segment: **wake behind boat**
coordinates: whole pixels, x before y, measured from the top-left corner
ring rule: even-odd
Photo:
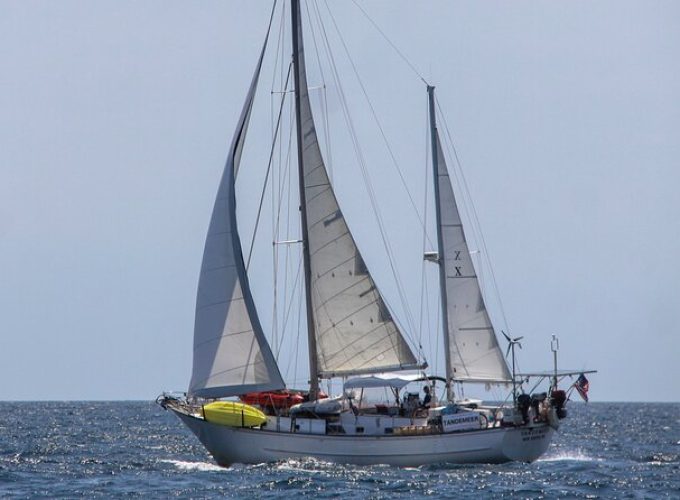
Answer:
[[[343,463],[413,466],[434,463],[493,463],[535,460],[545,452],[566,411],[567,394],[558,388],[559,380],[581,372],[557,371],[556,350],[553,372],[520,376],[515,370],[515,347],[520,340],[507,337],[512,355],[512,370],[508,367],[487,309],[454,193],[437,124],[434,86],[427,85],[430,139],[438,251],[426,253],[424,259],[438,265],[445,371],[444,377],[427,375],[425,358],[414,349],[388,307],[363,258],[338,203],[322,153],[310,101],[299,0],[291,0],[292,63],[295,130],[297,151],[301,234],[302,266],[309,361],[310,388],[301,392],[287,389],[275,356],[260,321],[251,290],[236,214],[236,181],[272,23],[269,28],[235,132],[213,210],[204,251],[197,296],[192,377],[187,395],[161,395],[159,404],[175,413],[194,433],[219,464],[258,463],[306,456]],[[511,388],[511,403],[491,405],[455,397],[455,383],[478,383]],[[326,398],[320,391],[320,380],[343,379],[341,395]],[[551,381],[547,392],[524,393],[523,384],[532,376]],[[379,404],[366,402],[365,394],[378,387],[392,397]],[[291,90],[286,76],[280,109]],[[437,381],[445,393],[441,401],[437,401]],[[218,401],[237,396],[242,402]]]

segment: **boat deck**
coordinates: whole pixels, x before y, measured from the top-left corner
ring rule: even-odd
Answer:
[[[285,413],[278,415],[268,415],[265,423],[253,429],[288,434],[335,435],[362,436],[400,436],[442,434],[456,432],[477,431],[515,425],[511,422],[512,412],[511,408],[484,407],[472,409],[462,408],[457,413],[447,414],[444,407],[430,409],[419,409],[406,417],[398,407],[391,408],[379,405],[356,410],[346,409],[337,414],[327,415],[292,415]],[[201,405],[190,404],[180,400],[172,400],[165,403],[169,407],[184,414],[198,419],[205,420]]]

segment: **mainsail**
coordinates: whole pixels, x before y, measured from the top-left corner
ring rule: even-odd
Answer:
[[[205,397],[223,397],[254,391],[280,389],[285,387],[277,365],[263,332],[253,301],[246,272],[236,218],[235,179],[238,169],[267,40],[264,44],[234,136],[216,198],[205,244],[197,295],[194,338],[193,371],[189,389],[189,395]]]
[[[293,21],[297,26],[296,82],[299,116],[302,183],[308,248],[312,315],[316,348],[317,377],[324,377],[418,368],[417,360],[393,320],[361,256],[337,202],[320,150],[309,98],[303,44],[302,26],[298,1],[293,1]]]
[[[439,261],[444,277],[441,290],[447,323],[444,334],[447,338],[449,368],[447,372],[453,380],[464,381],[491,382],[510,381],[511,376],[496,337],[495,332],[485,305],[480,286],[471,257],[444,156],[441,143],[434,119],[433,88],[430,86],[430,108],[435,154],[433,161],[436,173],[435,188],[438,217],[439,247]]]

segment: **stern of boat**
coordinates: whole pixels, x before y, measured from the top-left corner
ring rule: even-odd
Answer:
[[[542,456],[547,450],[550,444],[555,431],[549,424],[543,424],[539,425],[518,427],[505,434],[502,445],[502,453],[509,461],[533,462]]]

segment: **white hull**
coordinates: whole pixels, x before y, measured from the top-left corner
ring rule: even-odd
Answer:
[[[533,462],[548,449],[554,430],[546,424],[540,424],[530,427],[507,427],[457,433],[409,436],[376,436],[318,435],[295,433],[286,433],[256,429],[227,427],[210,423],[203,419],[175,412],[182,421],[190,428],[219,464],[225,466],[235,463],[254,464],[295,458],[312,457],[325,461],[363,465],[384,464],[396,466],[415,466],[438,463],[501,463],[511,461]]]

